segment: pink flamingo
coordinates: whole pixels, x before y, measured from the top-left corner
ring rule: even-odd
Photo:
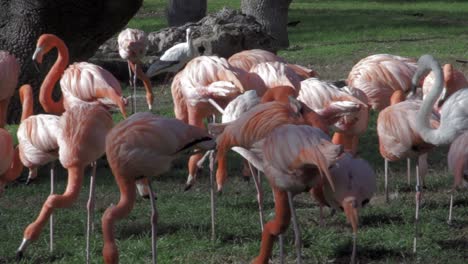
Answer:
[[[132,209],[135,201],[135,181],[140,178],[147,178],[160,175],[170,169],[172,161],[181,154],[196,148],[207,150],[215,148],[215,142],[204,129],[189,125],[179,120],[160,117],[147,113],[137,113],[114,127],[106,138],[106,151],[108,160],[116,181],[119,187],[121,196],[117,205],[109,207],[104,213],[102,219],[102,225],[104,244],[103,251],[104,263],[109,264],[118,263],[118,251],[114,236],[114,225],[115,221],[126,217]],[[153,256],[152,263],[156,263],[156,232],[157,212],[153,197],[151,197],[152,209],[152,248]]]
[[[370,165],[363,159],[353,158],[350,154],[346,154],[338,160],[334,166],[330,168],[330,173],[333,179],[335,192],[325,180],[319,187],[311,189],[316,197],[320,204],[329,206],[336,210],[343,210],[352,227],[353,233],[353,248],[351,258],[351,263],[355,263],[356,251],[356,244],[358,225],[358,210],[369,202],[376,190],[376,176],[374,171]]]
[[[279,62],[287,64],[287,67],[293,70],[297,75],[301,76],[302,79],[306,79],[312,77],[318,77],[317,73],[313,70],[300,65],[287,63],[285,59],[276,55],[273,53],[265,50],[259,49],[253,49],[249,50],[245,50],[237,53],[231,56],[228,61],[233,67],[244,70],[245,72],[249,72],[256,64],[267,62]]]
[[[429,93],[424,100],[418,113],[416,120],[415,127],[424,141],[437,146],[450,144],[452,141],[466,130],[468,130],[468,109],[464,106],[468,105],[468,89],[461,89],[454,93],[446,99],[440,111],[440,125],[437,129],[430,126],[430,118],[433,106],[443,89],[443,72],[438,62],[431,55],[422,55],[418,61],[418,69],[414,76],[412,81],[413,87],[412,91],[416,91],[416,87],[420,82],[421,77],[426,75],[431,69],[434,74],[434,84]]]
[[[368,124],[369,112],[368,104],[366,95],[358,90],[340,89],[333,85],[315,78],[310,78],[301,82],[301,89],[297,98],[311,109],[317,111],[325,108],[335,103],[343,101],[348,101],[360,105],[360,110],[344,115],[333,124],[334,129],[338,132],[333,137],[333,143],[343,145],[346,151],[356,154],[358,142],[358,136],[365,132]]]
[[[78,197],[82,185],[84,170],[86,166],[94,161],[104,154],[105,148],[105,138],[113,124],[112,118],[108,111],[102,105],[96,104],[85,104],[81,103],[72,107],[61,116],[59,122],[59,128],[57,136],[57,140],[59,147],[59,159],[63,167],[68,170],[68,181],[66,189],[63,195],[52,194],[48,197],[41,210],[37,219],[26,228],[24,232],[23,240],[17,251],[17,256],[21,258],[29,244],[33,241],[37,240],[50,215],[52,214],[55,208],[67,208],[71,206]],[[90,211],[91,204],[87,209]]]
[[[427,152],[431,150],[434,146],[423,141],[415,126],[417,112],[421,109],[422,100],[413,100],[403,101],[406,95],[400,90],[396,90],[392,96],[391,101],[392,105],[386,108],[380,112],[377,121],[377,131],[379,139],[379,149],[382,156],[385,160],[385,194],[387,202],[388,200],[388,161],[395,161],[408,158],[413,158],[418,157],[418,163],[417,172],[423,179],[427,171]],[[438,126],[437,116],[433,116],[432,121],[432,126]]]
[[[375,54],[362,59],[351,69],[347,79],[347,85],[354,89],[360,89],[367,95],[369,103],[374,110],[380,111],[390,104],[389,100],[395,90],[401,90],[405,92],[411,88],[411,79],[417,68],[416,61],[412,59],[394,55],[386,54]]]
[[[454,183],[451,194],[450,203],[448,222],[450,225],[452,218],[453,196],[454,190],[459,186],[467,186],[468,180],[468,131],[466,131],[459,136],[453,141],[451,145],[447,156],[449,169],[454,176]]]
[[[442,95],[438,99],[435,104],[434,110],[440,113],[440,109],[446,99],[451,95],[460,89],[468,87],[468,82],[462,72],[459,71],[453,68],[452,64],[446,64],[443,66],[444,82],[444,88]],[[435,77],[432,71],[424,78],[423,87],[422,85],[423,99],[424,99],[430,91],[434,84]]]
[[[204,129],[203,119],[218,113],[213,105],[208,101],[212,100],[222,107],[225,107],[231,100],[244,91],[244,87],[239,79],[242,73],[230,66],[224,58],[213,56],[200,56],[191,60],[182,71],[178,73],[175,77],[171,87],[174,103],[174,110],[176,118],[181,120],[188,124]],[[196,179],[197,167],[198,161],[202,158],[202,154],[197,154],[190,157],[188,166],[189,173],[186,185],[186,189],[190,188]]]
[[[59,126],[59,117],[55,115],[44,114],[36,115],[32,115],[33,109],[33,100],[32,89],[30,85],[25,85],[20,88],[20,98],[23,103],[23,111],[20,125],[17,132],[19,152],[22,164],[29,169],[28,183],[37,177],[37,168],[48,163],[58,159],[58,151],[59,147],[57,141],[57,134],[60,129]]]
[[[398,90],[394,92],[391,100],[393,104],[380,112],[377,121],[377,130],[379,138],[379,149],[381,154],[385,160],[385,195],[387,203],[388,201],[388,161],[395,161],[404,158],[418,157],[418,161],[416,167],[416,214],[415,212],[416,227],[419,220],[419,206],[421,198],[421,193],[420,178],[426,174],[427,170],[427,152],[431,150],[434,146],[424,141],[415,124],[417,118],[417,114],[420,110],[423,103],[419,100],[413,100],[403,101],[404,95],[402,91]],[[416,252],[417,236],[418,230],[417,228],[414,238],[413,251]],[[435,116],[431,125],[436,128],[439,124]]]
[[[0,128],[4,128],[6,124],[7,115],[7,111],[10,99],[13,95],[17,86],[20,69],[20,66],[15,57],[6,51],[0,51]]]
[[[143,72],[142,67],[142,60],[146,53],[147,47],[147,37],[144,31],[137,29],[132,29],[128,28],[122,31],[121,31],[118,37],[119,52],[120,56],[128,62],[130,83],[133,83],[134,110],[136,113],[136,80],[137,76],[143,83],[146,91],[146,100],[150,111],[152,109],[153,99],[153,94],[150,80],[148,76]],[[132,81],[132,71],[134,75],[133,82]]]
[[[268,263],[275,238],[280,234],[284,232],[288,226],[291,216],[290,206],[293,196],[298,193],[308,191],[319,183],[324,174],[333,190],[334,182],[328,168],[334,164],[342,151],[341,147],[330,142],[328,136],[318,129],[304,125],[293,125],[289,124],[280,126],[270,132],[263,141],[262,148],[265,174],[269,181],[274,191],[275,205],[275,218],[266,224],[262,233],[262,238],[259,256],[252,262],[256,264]]]
[[[259,96],[263,96],[264,93],[269,89],[279,86],[288,86],[292,87],[299,92],[301,85],[302,78],[295,72],[291,69],[284,63],[280,62],[262,62],[254,65],[246,75],[247,77],[247,83],[248,87],[256,90]]]
[[[48,53],[53,48],[57,48],[58,52],[58,58],[44,80],[40,88],[39,101],[46,112],[59,115],[76,105],[85,102],[99,102],[107,106],[117,106],[126,118],[125,101],[122,96],[120,84],[116,78],[111,73],[96,65],[90,63],[84,62],[75,63],[68,66],[69,60],[68,49],[63,41],[55,35],[49,34],[42,34],[38,40],[36,49],[33,55],[33,60],[41,63],[44,55]],[[52,95],[55,84],[59,79],[63,97],[57,102],[53,100]]]

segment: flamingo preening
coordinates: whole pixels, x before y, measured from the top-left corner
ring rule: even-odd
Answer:
[[[115,179],[119,187],[121,196],[117,205],[109,207],[104,213],[102,220],[102,227],[104,240],[103,255],[105,264],[118,263],[118,251],[114,236],[114,225],[115,221],[126,217],[132,209],[135,201],[135,180],[143,178],[148,178],[159,175],[169,170],[173,160],[181,154],[196,148],[207,150],[215,148],[215,142],[204,129],[189,125],[179,120],[160,117],[147,113],[137,113],[114,127],[106,138],[106,154]],[[156,231],[157,213],[154,199],[151,196],[152,210],[152,264],[156,263]]]
[[[449,98],[446,99],[440,111],[440,125],[437,129],[430,126],[430,118],[434,104],[443,91],[443,83],[444,79],[443,72],[438,62],[430,55],[424,55],[419,58],[417,71],[414,75],[412,81],[413,87],[412,91],[415,92],[417,86],[420,82],[421,77],[426,75],[431,69],[434,74],[434,84],[426,98],[424,99],[415,121],[415,127],[423,140],[426,142],[437,146],[442,145],[448,145],[466,130],[468,130],[468,108],[464,106],[468,105],[468,89],[461,89],[452,94]]]
[[[54,48],[58,49],[58,56],[56,61],[45,78],[40,88],[39,101],[46,112],[59,115],[77,104],[98,102],[107,106],[117,106],[126,118],[125,101],[122,96],[120,84],[116,78],[111,73],[96,65],[85,62],[80,62],[69,65],[69,57],[68,48],[62,40],[53,34],[43,34],[38,38],[36,50],[33,55],[33,60],[41,63],[44,55]],[[56,83],[59,79],[62,92],[62,96],[57,103],[52,97],[53,90]]]
[[[146,99],[149,111],[152,109],[153,101],[154,100],[153,95],[151,84],[149,77],[143,72],[142,65],[142,60],[146,53],[147,47],[147,37],[145,32],[141,30],[137,29],[132,29],[128,28],[119,33],[118,40],[119,52],[120,56],[128,62],[130,83],[132,84],[134,89],[133,94],[133,111],[136,112],[136,80],[137,76],[143,83],[146,91]],[[132,71],[134,75],[134,78],[132,78]]]

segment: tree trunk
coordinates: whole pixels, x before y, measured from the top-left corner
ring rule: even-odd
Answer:
[[[167,19],[169,26],[179,26],[189,22],[196,22],[205,17],[207,8],[207,0],[170,0],[167,9]]]
[[[266,30],[275,40],[275,45],[279,48],[284,48],[289,46],[288,33],[287,34],[288,13],[288,9],[290,4],[293,0],[241,0],[241,9],[243,13],[254,16],[260,24],[264,26]]]

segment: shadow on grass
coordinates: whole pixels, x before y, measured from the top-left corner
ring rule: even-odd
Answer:
[[[437,241],[437,244],[443,249],[450,250],[454,250],[462,253],[465,258],[468,258],[468,248],[468,239],[454,239],[450,240],[441,240]]]
[[[370,215],[364,215],[360,217],[360,222],[362,226],[375,227],[380,227],[384,225],[390,225],[390,224],[394,225],[396,224],[401,225],[404,223],[404,219],[399,215],[390,215],[387,213],[374,213]]]
[[[12,254],[12,256],[4,257],[0,257],[0,264],[21,263],[39,264],[48,263],[52,263],[61,261],[64,257],[68,256],[72,256],[70,254],[66,254],[62,253],[59,254],[55,253],[53,255],[49,255],[37,257],[38,256],[32,257],[28,257],[28,256],[26,252],[26,256],[21,259],[21,262],[17,260],[15,254]]]
[[[409,253],[385,248],[380,246],[372,247],[365,247],[359,246],[359,239],[358,241],[356,255],[356,263],[367,263],[389,259],[391,259],[396,263],[400,263],[405,262],[411,259],[407,258],[412,255]],[[349,263],[352,251],[352,244],[351,239],[349,242],[343,243],[336,248],[335,261],[334,263]]]
[[[179,232],[187,232],[187,230],[191,230],[204,233],[209,233],[211,229],[211,224],[200,224],[188,226],[187,224],[181,224],[173,223],[169,224],[165,223],[157,223],[157,236],[163,236],[175,234]],[[117,231],[119,239],[127,239],[136,236],[151,236],[151,225],[149,217],[147,222],[141,221],[135,222],[118,227]]]

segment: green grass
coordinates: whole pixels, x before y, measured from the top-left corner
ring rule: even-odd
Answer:
[[[406,56],[418,56],[429,52],[445,63],[467,56],[468,33],[465,20],[468,14],[468,5],[461,1],[295,1],[291,5],[289,20],[302,20],[297,27],[289,28],[291,47],[279,53],[288,60],[305,65],[311,64],[325,80],[346,78],[348,70],[361,58],[373,53],[391,53]],[[412,242],[414,230],[414,187],[407,186],[405,174],[406,163],[402,161],[390,164],[390,187],[393,200],[388,204],[384,204],[382,175],[383,161],[379,154],[375,125],[376,113],[373,112],[368,131],[361,141],[359,155],[369,161],[378,173],[378,192],[368,207],[361,211],[358,241],[358,258],[361,263],[466,263],[468,256],[468,192],[458,192],[455,197],[454,220],[452,225],[446,224],[452,176],[446,170],[446,148],[440,148],[429,155],[429,169],[421,214],[421,234],[417,255],[412,254]],[[172,170],[153,182],[158,195],[159,224],[158,253],[159,263],[248,263],[259,253],[260,233],[254,185],[241,179],[241,161],[233,153],[229,171],[230,177],[223,194],[217,197],[217,234],[215,242],[210,240],[209,181],[205,169],[197,183],[190,191],[184,192],[183,188],[186,178],[186,156],[177,160]],[[295,198],[304,244],[304,263],[348,263],[351,246],[350,228],[341,212],[330,217],[327,209],[324,228],[317,225],[319,212],[316,202],[305,193]],[[47,165],[41,170],[39,180],[27,187],[21,182],[10,184],[0,202],[0,263],[15,263],[14,254],[21,240],[23,230],[37,215],[49,192]],[[56,210],[55,252],[48,253],[48,226],[44,230],[39,240],[30,246],[23,263],[84,263],[86,203],[89,183],[85,182],[80,198],[71,209]],[[149,213],[149,201],[138,198],[134,209],[128,218],[118,222],[115,230],[122,263],[149,263],[151,255]],[[95,228],[92,238],[92,263],[101,263],[102,237],[99,218],[107,207],[118,202],[119,194],[110,170],[102,165],[98,169]],[[165,26],[164,7],[166,0],[145,1],[142,10],[128,25],[150,31],[157,30]],[[173,117],[171,96],[167,86],[162,88],[158,85],[155,89],[157,104],[154,113]],[[274,204],[268,184],[264,181],[266,219],[274,217]],[[286,263],[295,263],[292,230],[286,232]],[[240,1],[208,1],[210,13],[225,6],[238,7]],[[57,192],[63,192],[66,184],[66,172],[59,170]],[[454,64],[463,72],[468,73],[466,65]],[[278,263],[278,249],[274,247],[274,263]],[[15,134],[17,126],[9,126],[10,133]],[[121,116],[113,115],[116,122],[122,120]]]

